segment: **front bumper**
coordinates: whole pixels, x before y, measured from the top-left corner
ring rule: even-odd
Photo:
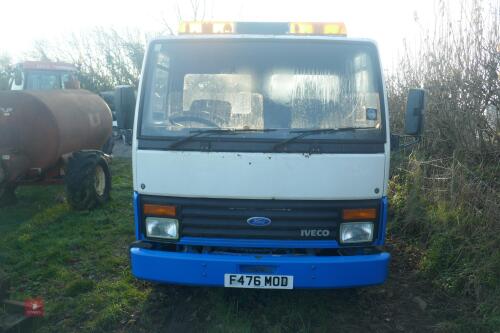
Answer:
[[[390,255],[384,252],[379,254],[344,256],[313,256],[305,255],[301,256],[281,255],[199,254],[163,251],[146,249],[132,246],[130,250],[130,257],[133,275],[140,279],[164,283],[210,286],[224,286],[224,274],[228,273],[243,274],[261,274],[294,275],[294,288],[342,288],[381,284],[386,280]]]

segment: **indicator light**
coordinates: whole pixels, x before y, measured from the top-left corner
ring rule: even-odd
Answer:
[[[176,207],[172,205],[168,205],[148,204],[144,204],[143,209],[143,214],[149,216],[175,216],[176,214]]]
[[[366,208],[362,209],[344,209],[343,212],[343,220],[350,220],[369,219],[375,219],[377,215],[377,211],[376,208]]]

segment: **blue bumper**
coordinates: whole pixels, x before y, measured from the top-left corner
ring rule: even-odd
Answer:
[[[131,247],[130,254],[133,275],[140,279],[164,283],[189,285],[224,286],[224,274],[228,273],[241,274],[261,274],[290,275],[294,276],[294,288],[339,288],[381,284],[386,280],[390,257],[389,253],[347,256],[306,256],[272,255],[204,254],[170,252]]]

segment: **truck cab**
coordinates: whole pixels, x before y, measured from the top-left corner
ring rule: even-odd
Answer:
[[[139,279],[176,284],[248,288],[292,289],[297,288],[339,288],[381,284],[386,280],[390,255],[384,249],[387,215],[387,191],[391,145],[387,99],[377,45],[372,40],[347,38],[344,23],[185,22],[180,25],[179,35],[155,39],[150,42],[144,61],[135,113],[133,144],[134,211],[136,241],[130,245],[131,272]]]
[[[10,81],[10,90],[45,90],[68,89],[74,89],[76,84],[78,84],[76,80],[77,68],[72,64],[61,62],[39,61],[25,61],[14,66],[13,76]]]

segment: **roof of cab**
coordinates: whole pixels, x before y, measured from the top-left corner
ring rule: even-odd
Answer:
[[[377,47],[377,43],[375,40],[366,38],[358,38],[338,36],[307,35],[272,35],[264,34],[266,35],[240,34],[184,34],[182,35],[169,35],[156,37],[150,40],[150,43],[161,41],[180,40],[239,40],[243,39],[254,40],[258,39],[261,40],[310,40],[352,43],[366,43],[371,44]]]
[[[31,70],[45,70],[66,71],[77,71],[77,69],[73,64],[64,62],[37,61],[26,61],[18,64],[20,66],[24,69]]]

